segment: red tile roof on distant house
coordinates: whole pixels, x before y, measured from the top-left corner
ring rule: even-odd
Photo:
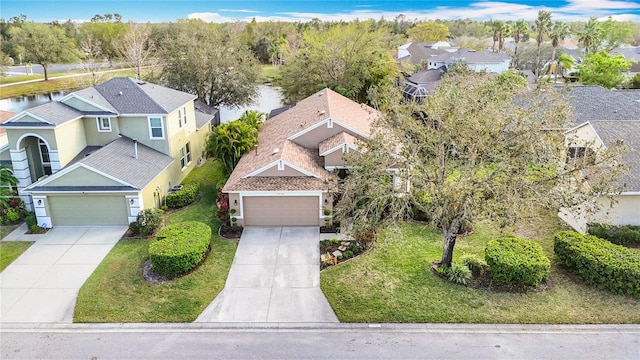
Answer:
[[[318,148],[306,148],[289,139],[307,129],[330,119],[352,129],[357,132],[368,136],[371,131],[371,123],[380,115],[377,111],[370,107],[353,101],[329,89],[324,89],[300,101],[293,107],[266,121],[259,134],[257,148],[241,158],[222,191],[299,190],[326,190],[326,181],[331,175],[323,166],[322,159],[319,155]],[[289,163],[295,167],[313,175],[305,177],[253,177],[247,176],[280,160]]]

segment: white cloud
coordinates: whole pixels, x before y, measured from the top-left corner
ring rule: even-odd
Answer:
[[[218,11],[223,12],[230,12],[247,13],[257,13],[259,12],[255,10],[243,9],[218,9]]]
[[[530,21],[534,20],[540,10],[551,11],[554,20],[569,21],[584,21],[592,17],[605,19],[609,16],[616,20],[623,21],[640,21],[640,15],[626,12],[624,10],[640,9],[640,3],[628,1],[598,0],[569,0],[567,5],[561,7],[535,6],[511,2],[497,1],[481,1],[470,4],[466,7],[440,6],[433,9],[422,11],[407,11],[399,12],[377,11],[363,9],[349,12],[328,14],[324,13],[302,12],[282,12],[266,16],[257,15],[240,18],[232,18],[215,13],[197,13],[189,14],[187,18],[197,18],[210,22],[249,21],[255,17],[256,21],[294,21],[307,22],[315,18],[327,21],[379,19],[383,17],[390,20],[402,13],[406,19],[414,20],[441,19],[463,19],[488,20],[492,19],[509,20],[524,19]],[[249,10],[232,10],[236,12],[256,12]]]

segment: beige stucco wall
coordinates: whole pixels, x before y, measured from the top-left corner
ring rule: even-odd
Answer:
[[[93,186],[122,186],[123,184],[108,178],[82,167],[79,167],[47,183],[46,186],[85,186],[90,183]]]
[[[345,162],[343,157],[343,153],[341,149],[339,149],[329,154],[324,157],[325,164],[325,167],[336,166],[344,166]]]
[[[324,124],[292,140],[304,147],[317,149],[319,147],[319,143],[341,132],[345,132],[350,134],[354,136],[360,136],[334,123],[332,128],[327,128],[328,124]]]
[[[170,154],[167,138],[167,123],[166,116],[157,116],[163,118],[164,133],[165,137],[164,139],[150,139],[149,126],[149,118],[146,116],[138,116],[136,117],[122,116],[118,118],[119,128],[121,133],[126,136],[133,139],[137,139],[140,143],[152,148],[165,154]]]
[[[306,176],[306,175],[288,166],[284,166],[284,170],[278,170],[278,169],[277,165],[274,165],[274,166],[262,172],[255,176],[271,177],[286,176]]]
[[[67,165],[75,156],[87,146],[87,142],[84,133],[84,126],[82,120],[75,120],[62,126],[56,128],[55,135],[57,146],[58,154],[60,161],[60,166],[63,167]]]
[[[10,161],[11,159],[10,155],[10,151],[9,147],[6,147],[4,151],[0,151],[0,161]]]
[[[116,117],[110,117],[111,123],[111,132],[104,132],[98,131],[98,125],[96,117],[87,117],[82,119],[83,123],[86,140],[87,145],[92,146],[103,146],[116,139],[117,139],[118,135],[120,132],[118,118]]]
[[[590,147],[595,150],[603,146],[604,145],[597,135],[595,131],[590,124],[586,124],[572,131],[567,133],[565,137],[565,142],[567,146],[586,147]]]
[[[7,128],[7,132],[9,143],[10,150],[14,150],[18,149],[17,144],[18,139],[24,135],[27,134],[31,135],[36,134],[47,142],[51,150],[58,150],[57,144],[56,137],[52,128],[46,129],[15,129]],[[20,144],[20,148],[24,148],[24,144]]]
[[[591,213],[587,213],[584,209],[571,211],[565,209],[561,209],[558,216],[574,229],[582,233],[586,233],[586,223],[593,222],[616,225],[640,225],[640,194],[636,195],[617,195],[613,196],[614,204],[612,205],[608,197],[602,197],[598,199],[599,212]]]

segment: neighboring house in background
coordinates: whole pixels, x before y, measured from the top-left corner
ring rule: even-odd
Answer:
[[[449,67],[457,63],[464,63],[472,70],[477,72],[486,71],[493,73],[501,74],[509,69],[511,65],[511,57],[505,52],[496,53],[488,51],[479,51],[471,49],[458,49],[457,51],[440,54],[432,57],[428,59],[428,69],[438,69],[444,66]]]
[[[631,61],[631,67],[627,73],[631,76],[633,76],[640,73],[640,47],[621,47],[612,51],[612,55],[623,55],[626,60]]]
[[[381,115],[369,106],[359,104],[329,89],[325,89],[308,97],[270,118],[259,131],[257,148],[242,157],[224,187],[222,191],[229,194],[229,208],[234,210],[239,225],[296,226],[323,226],[325,216],[322,210],[332,211],[333,200],[329,192],[329,180],[346,167],[343,158],[344,153],[358,150],[358,139],[368,139],[371,135],[371,123]]]
[[[443,75],[448,70],[444,66],[438,69],[423,69],[409,76],[405,77],[403,91],[405,98],[411,99],[420,102],[429,94],[435,91],[440,83]]]
[[[59,100],[25,110],[2,124],[8,135],[8,147],[0,155],[1,160],[9,153],[14,173],[19,182],[18,189],[29,210],[35,210],[39,226],[48,227],[62,225],[125,225],[135,220],[139,211],[145,208],[160,207],[166,194],[190,172],[204,153],[206,137],[219,117],[216,111],[196,110],[194,95],[153,84],[126,78],[114,78],[96,86],[71,93]],[[199,109],[207,106],[199,103]]]
[[[399,46],[397,50],[398,51],[397,58],[398,62],[407,62],[416,66],[420,66],[427,63],[430,58],[434,56],[457,50],[457,48],[452,47],[448,42],[420,43],[411,42],[406,44]]]
[[[621,142],[631,150],[621,156],[620,162],[629,167],[630,172],[617,182],[621,189],[621,193],[610,195],[614,200],[613,205],[606,195],[598,199],[600,207],[599,211],[589,215],[570,213],[566,211],[561,212],[560,217],[578,231],[585,232],[587,222],[595,222],[622,225],[640,225],[640,91],[624,91],[608,90],[599,86],[574,86],[570,92],[570,102],[575,114],[577,125],[565,132],[569,149],[569,156],[589,156],[590,152],[596,153],[600,150]]]

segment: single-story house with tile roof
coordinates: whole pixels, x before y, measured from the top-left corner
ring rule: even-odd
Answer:
[[[608,90],[599,86],[575,86],[569,91],[570,103],[574,111],[576,125],[565,132],[568,144],[570,155],[587,154],[587,147],[596,152],[600,149],[609,147],[621,142],[631,150],[623,154],[619,161],[629,168],[629,172],[620,179],[617,184],[621,189],[620,194],[612,194],[613,204],[606,195],[598,199],[600,210],[593,214],[576,214],[561,210],[560,217],[578,231],[585,232],[587,222],[596,222],[620,225],[640,225],[640,92],[625,92],[613,90]]]
[[[193,95],[158,85],[126,78],[114,78],[96,86],[71,93],[59,100],[28,109],[7,120],[2,126],[7,131],[8,143],[7,149],[0,153],[0,158],[9,153],[14,174],[19,181],[18,191],[29,209],[35,211],[39,225],[45,227],[64,225],[125,225],[134,220],[141,209],[161,206],[166,195],[174,185],[178,185],[196,165],[204,152],[206,137],[219,116],[214,112],[207,113],[195,108]]]
[[[259,133],[257,148],[243,156],[230,176],[222,191],[229,194],[229,207],[234,210],[239,225],[298,226],[319,226],[324,224],[324,210],[332,211],[333,201],[328,191],[328,180],[334,176],[333,170],[347,169],[342,155],[351,151],[358,151],[358,140],[371,137],[371,124],[381,115],[371,107],[357,103],[329,89],[324,89],[310,96],[266,121]]]

